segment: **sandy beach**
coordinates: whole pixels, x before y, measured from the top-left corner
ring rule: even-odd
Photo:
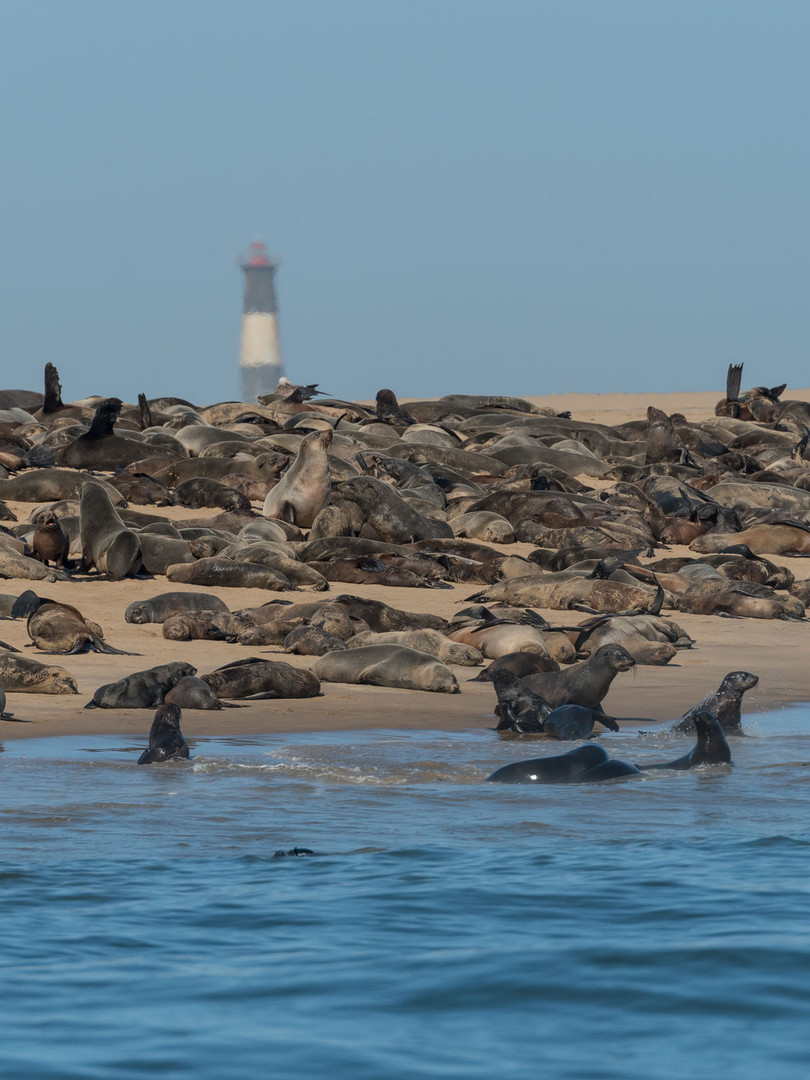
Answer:
[[[279,648],[253,648],[213,641],[167,642],[159,625],[126,624],[123,613],[130,602],[170,590],[194,590],[193,586],[168,583],[165,578],[111,582],[84,575],[81,579],[45,585],[10,579],[2,591],[19,594],[32,583],[40,594],[72,604],[103,627],[109,643],[134,655],[43,656],[30,645],[24,620],[4,620],[0,637],[29,656],[67,668],[77,680],[79,695],[58,696],[9,693],[7,709],[15,714],[15,721],[0,721],[0,736],[5,739],[82,734],[125,734],[142,741],[149,729],[150,711],[83,709],[98,686],[160,663],[176,660],[192,663],[200,674],[250,655],[282,659],[299,666],[311,666],[313,657],[284,656]],[[807,663],[808,623],[676,614],[676,620],[696,642],[664,667],[641,666],[616,678],[604,705],[611,715],[668,720],[677,717],[717,686],[728,671],[745,669],[759,675],[759,686],[745,697],[744,711],[771,709],[787,703],[810,700],[810,667]],[[453,695],[326,683],[321,697],[310,699],[248,702],[241,708],[215,712],[184,710],[182,727],[188,736],[379,728],[458,730],[491,727],[495,697],[491,684],[468,682],[478,669],[455,668],[462,693]],[[643,418],[648,404],[695,419],[712,415],[717,393],[695,394],[571,394],[529,398],[533,403],[571,411],[573,417],[613,424]],[[342,592],[383,600],[395,607],[450,616],[478,587],[456,584],[447,589],[414,589],[332,585],[332,596]],[[290,600],[291,595],[241,588],[216,590],[231,610],[256,605],[278,596]],[[539,609],[553,625],[575,625],[584,615]],[[777,557],[801,580],[810,570],[804,559]],[[187,517],[190,511],[182,507],[147,508],[169,520]],[[33,507],[26,503],[9,503],[21,522],[27,520]],[[514,544],[502,551],[523,556],[532,550],[530,545]],[[790,391],[790,396],[810,401],[810,391]],[[302,592],[296,598],[307,599],[327,595]],[[691,554],[687,549],[672,547],[670,554]],[[216,510],[201,510],[197,516],[216,515]]]

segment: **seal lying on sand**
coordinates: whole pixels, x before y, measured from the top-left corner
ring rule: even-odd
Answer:
[[[47,665],[12,652],[0,652],[0,683],[7,692],[54,694],[78,694],[78,689],[74,677],[63,668],[53,665]]]
[[[404,646],[393,645],[370,645],[326,654],[315,661],[311,669],[322,681],[361,684],[448,693],[459,693],[459,686],[451,670],[434,656]]]
[[[226,708],[242,708],[238,704],[221,702],[206,682],[199,678],[189,675],[180,679],[164,698],[164,703],[178,706],[184,709],[219,710]]]
[[[41,598],[37,607],[28,615],[27,628],[29,636],[36,647],[45,652],[65,654],[74,654],[90,651],[109,654],[128,655],[127,653],[111,646],[103,640],[103,631],[99,625],[86,619],[76,607]]]
[[[258,699],[300,698],[317,696],[320,692],[320,681],[313,672],[293,667],[285,662],[265,660],[257,657],[250,657],[227,665],[201,676],[219,698]]]
[[[190,755],[188,745],[180,729],[181,709],[175,704],[162,704],[157,709],[150,730],[148,747],[137,760],[139,765],[151,764],[164,761],[188,759]]]
[[[91,701],[84,705],[86,709],[97,708],[154,708],[163,703],[166,694],[184,676],[196,674],[196,670],[192,665],[182,662],[174,662],[131,674],[116,682],[103,685],[96,690]]]
[[[228,606],[218,597],[209,593],[181,592],[169,592],[160,594],[145,600],[134,601],[127,608],[125,614],[125,622],[138,624],[153,623],[162,623],[172,616],[180,614],[204,611],[228,612]]]

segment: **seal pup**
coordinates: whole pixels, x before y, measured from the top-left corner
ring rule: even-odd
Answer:
[[[545,731],[544,720],[552,711],[551,706],[540,696],[534,693],[524,685],[521,679],[507,668],[496,669],[492,676],[492,681],[497,695],[499,720],[496,728],[496,732],[504,732],[541,734]]]
[[[303,528],[310,528],[318,512],[330,502],[331,493],[329,460],[327,450],[332,441],[333,431],[331,427],[324,430],[310,432],[301,442],[294,462],[265,499],[262,511],[263,517],[285,521]]]
[[[190,758],[189,748],[180,728],[181,710],[176,704],[164,704],[158,707],[151,726],[148,747],[140,756],[137,763],[143,765],[173,760],[181,760]]]
[[[42,562],[47,566],[52,562],[59,568],[63,569],[67,568],[70,541],[67,533],[56,515],[49,511],[43,511],[34,518],[35,529],[31,543],[32,557]]]
[[[615,719],[599,711],[572,704],[556,707],[544,719],[544,730],[546,734],[561,741],[570,741],[590,739],[594,732],[594,727],[597,722],[612,731],[619,731],[619,726]]]
[[[178,706],[183,709],[218,710],[225,708],[242,708],[243,706],[233,703],[221,701],[214,693],[206,682],[195,676],[188,675],[181,678],[165,696],[164,703]]]
[[[703,700],[691,709],[669,729],[669,733],[691,735],[695,733],[695,718],[700,711],[708,711],[716,718],[724,735],[744,736],[741,720],[741,704],[744,693],[756,686],[760,680],[757,676],[745,671],[735,671],[727,674],[723,679],[717,691]]]
[[[686,754],[670,762],[640,765],[642,771],[663,769],[672,770],[685,770],[701,766],[716,765],[732,765],[730,749],[716,716],[705,709],[700,709],[694,713],[693,722],[697,737],[696,745]]]
[[[396,426],[410,426],[416,424],[416,420],[408,412],[401,408],[393,391],[389,389],[381,389],[376,396],[376,417],[378,422],[390,424]]]

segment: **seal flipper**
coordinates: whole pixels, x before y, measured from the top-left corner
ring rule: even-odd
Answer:
[[[737,364],[730,364],[727,372],[726,393],[726,398],[729,402],[738,401],[741,385],[743,367],[743,363]]]

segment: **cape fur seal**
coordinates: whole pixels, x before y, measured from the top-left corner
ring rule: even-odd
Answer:
[[[730,750],[724,734],[716,717],[705,709],[700,709],[694,713],[693,722],[697,737],[696,745],[686,754],[672,761],[662,763],[644,764],[640,767],[645,771],[662,769],[684,770],[702,766],[715,765],[728,765],[732,764]]]
[[[104,487],[95,481],[88,481],[82,485],[80,504],[80,528],[82,552],[82,565],[84,569],[94,568],[116,581],[135,574],[140,570],[142,560],[139,536],[124,524],[114,507]]]
[[[63,668],[53,665],[47,665],[11,652],[0,652],[0,683],[7,692],[54,694],[78,694],[78,689],[74,677]]]
[[[68,536],[55,513],[44,511],[36,516],[34,520],[35,529],[31,544],[33,557],[41,561],[47,565],[52,562],[59,568],[66,569],[70,544]]]
[[[178,706],[183,709],[218,710],[225,708],[239,708],[243,707],[232,703],[221,702],[206,682],[195,676],[188,675],[181,678],[165,695],[164,703]]]
[[[266,518],[277,518],[304,528],[309,528],[318,512],[330,502],[330,468],[327,450],[332,441],[333,431],[331,427],[324,430],[311,432],[301,441],[295,461],[266,497],[262,511]]]
[[[201,676],[219,698],[238,698],[269,699],[314,697],[320,693],[320,681],[313,672],[293,667],[285,662],[265,660],[257,657],[251,657],[224,666]]]
[[[133,624],[162,623],[174,615],[207,611],[212,611],[228,613],[228,607],[219,597],[208,593],[182,592],[166,592],[147,599],[132,602],[125,611],[125,621]]]
[[[459,693],[459,686],[451,670],[434,656],[400,645],[370,645],[352,649],[329,653],[316,660],[312,667],[312,672],[324,681],[362,684],[447,693]]]
[[[188,759],[190,755],[188,745],[180,729],[181,709],[176,704],[163,704],[159,706],[155,714],[150,731],[148,748],[139,756],[138,765],[144,765],[167,761]]]
[[[85,705],[85,709],[98,708],[154,708],[163,703],[166,694],[183,676],[196,674],[196,668],[185,662],[173,662],[136,672],[118,681],[103,685],[95,691],[92,700]]]
[[[201,585],[225,587],[252,587],[278,591],[288,591],[295,588],[286,576],[279,572],[257,564],[249,563],[236,563],[220,558],[208,558],[186,563],[178,563],[166,567],[166,576],[169,581]]]
[[[552,707],[567,704],[577,704],[589,709],[599,710],[613,680],[618,673],[630,670],[635,664],[635,660],[625,648],[616,644],[601,646],[587,661],[556,672],[544,672],[526,676],[523,681],[530,690],[546,699]]]
[[[28,615],[27,631],[34,645],[43,652],[73,654],[91,651],[108,654],[129,655],[105,642],[102,627],[87,619],[75,607],[45,598],[39,598],[39,605]]]
[[[598,782],[637,774],[641,771],[634,766],[617,760],[609,760],[607,752],[597,744],[587,744],[562,755],[532,759],[507,765],[488,776],[486,781],[513,784],[553,784]]]
[[[727,674],[723,679],[717,691],[704,699],[690,710],[668,730],[673,734],[691,735],[695,733],[695,718],[701,712],[708,712],[716,718],[724,735],[744,736],[741,720],[741,704],[744,693],[756,686],[759,681],[758,676],[742,671],[735,671]]]

